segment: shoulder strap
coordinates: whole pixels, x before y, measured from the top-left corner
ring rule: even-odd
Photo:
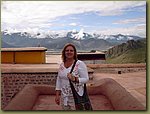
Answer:
[[[71,74],[73,70],[77,61],[78,60],[75,60],[70,72]]]

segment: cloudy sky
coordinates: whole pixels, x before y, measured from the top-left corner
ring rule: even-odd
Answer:
[[[25,32],[35,33],[40,32],[49,32],[53,31],[59,32],[76,30],[77,31],[81,31],[81,30],[85,32],[92,33],[94,32],[103,34],[107,35],[112,34],[120,34],[131,35],[146,36],[146,2],[144,1],[2,1],[1,4],[1,28],[3,32],[3,30],[7,30],[10,32],[18,32],[16,31]]]

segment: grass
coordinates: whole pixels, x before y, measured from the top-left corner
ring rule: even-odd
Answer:
[[[110,58],[106,58],[106,63],[111,63],[115,64],[116,62],[116,64],[127,63],[145,63],[146,61],[146,48],[142,47],[144,48],[132,49],[127,51],[119,56]]]

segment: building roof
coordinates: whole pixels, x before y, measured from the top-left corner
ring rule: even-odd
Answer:
[[[79,60],[105,60],[105,53],[78,53],[77,55]]]
[[[6,51],[4,52],[8,51],[6,52],[17,51],[47,51],[47,48],[43,47],[26,47],[22,48],[1,48],[1,51],[3,52]]]

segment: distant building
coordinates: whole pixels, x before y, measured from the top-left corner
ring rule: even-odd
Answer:
[[[78,53],[78,59],[83,61],[87,64],[96,64],[105,63],[106,58],[105,57],[105,53],[101,52],[97,52],[95,53]]]
[[[46,62],[46,59],[45,54],[47,50],[47,48],[43,47],[26,47],[24,48],[1,48],[1,63],[4,64],[2,63],[17,64],[42,64]]]

